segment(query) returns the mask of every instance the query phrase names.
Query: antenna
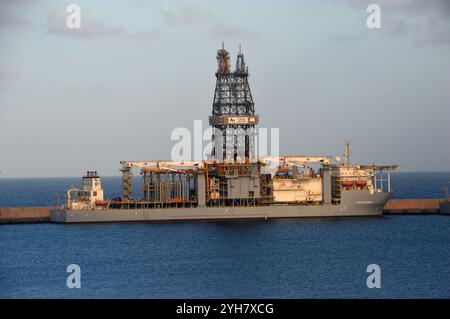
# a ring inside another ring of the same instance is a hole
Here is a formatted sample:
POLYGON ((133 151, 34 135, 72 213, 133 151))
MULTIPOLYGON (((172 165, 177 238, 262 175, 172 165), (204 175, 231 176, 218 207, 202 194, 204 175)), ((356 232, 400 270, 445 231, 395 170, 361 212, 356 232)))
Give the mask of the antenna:
POLYGON ((247 70, 244 59, 244 56, 241 50, 241 44, 239 44, 239 51, 237 56, 236 65, 236 72, 243 75, 248 73, 247 70))
POLYGON ((350 163, 351 149, 351 145, 352 141, 350 140, 346 140, 344 146, 344 153, 343 155, 344 159, 344 163, 345 165, 349 165, 350 163))

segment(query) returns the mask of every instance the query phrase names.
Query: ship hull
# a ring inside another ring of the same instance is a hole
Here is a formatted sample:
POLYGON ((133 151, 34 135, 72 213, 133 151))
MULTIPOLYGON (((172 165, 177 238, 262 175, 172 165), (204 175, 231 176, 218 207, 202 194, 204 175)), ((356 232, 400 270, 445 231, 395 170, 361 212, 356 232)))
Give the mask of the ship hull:
POLYGON ((362 216, 378 216, 382 215, 384 206, 390 196, 390 193, 381 193, 371 194, 361 191, 343 192, 342 202, 338 205, 327 204, 319 205, 279 205, 244 207, 205 207, 183 208, 143 209, 114 209, 92 210, 78 210, 56 209, 51 212, 51 221, 59 223, 79 223, 102 222, 139 222, 162 221, 207 220, 263 219, 288 218, 313 217, 339 217, 362 216))

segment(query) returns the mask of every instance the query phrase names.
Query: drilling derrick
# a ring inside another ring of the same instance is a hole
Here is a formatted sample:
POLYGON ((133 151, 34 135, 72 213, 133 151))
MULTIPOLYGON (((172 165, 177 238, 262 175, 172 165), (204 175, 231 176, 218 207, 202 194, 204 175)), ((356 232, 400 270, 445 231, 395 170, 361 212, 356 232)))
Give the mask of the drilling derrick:
POLYGON ((240 49, 237 57, 235 70, 231 71, 229 52, 222 48, 217 51, 217 57, 216 86, 214 96, 212 114, 209 119, 210 124, 213 130, 213 147, 211 155, 214 162, 206 165, 206 197, 208 205, 215 206, 248 206, 257 205, 261 200, 260 181, 260 167, 256 160, 254 135, 255 137, 255 126, 258 122, 258 116, 255 115, 254 104, 248 80, 248 72, 243 55, 240 49))
POLYGON ((223 47, 217 51, 217 60, 218 68, 216 74, 216 85, 213 103, 212 115, 209 122, 213 129, 213 142, 212 158, 218 162, 235 163, 247 163, 255 159, 255 151, 254 142, 255 126, 258 122, 258 116, 255 115, 254 104, 248 80, 248 69, 245 64, 244 57, 240 49, 237 56, 235 72, 231 72, 229 53, 223 47))

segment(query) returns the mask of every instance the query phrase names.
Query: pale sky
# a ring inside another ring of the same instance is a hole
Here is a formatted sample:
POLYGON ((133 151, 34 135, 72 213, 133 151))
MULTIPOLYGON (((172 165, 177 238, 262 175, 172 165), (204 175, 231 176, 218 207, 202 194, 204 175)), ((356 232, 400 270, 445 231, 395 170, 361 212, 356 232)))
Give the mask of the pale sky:
POLYGON ((280 127, 280 154, 341 155, 344 140, 353 140, 353 160, 365 163, 400 163, 402 171, 431 171, 450 170, 450 0, 306 0, 256 1, 70 0, 0 0, 0 164, 1 178, 20 177, 80 176, 87 170, 98 170, 102 176, 119 175, 120 161, 169 159, 171 148, 176 142, 170 140, 170 133, 177 127, 193 128, 194 120, 201 119, 206 123, 211 111, 215 84, 216 52, 223 40, 234 61, 240 42, 250 71, 250 83, 261 127, 280 127), (80 4, 82 11, 82 28, 77 31, 66 28, 66 6, 72 3, 80 4), (366 7, 370 2, 381 5, 381 29, 368 29, 366 7))

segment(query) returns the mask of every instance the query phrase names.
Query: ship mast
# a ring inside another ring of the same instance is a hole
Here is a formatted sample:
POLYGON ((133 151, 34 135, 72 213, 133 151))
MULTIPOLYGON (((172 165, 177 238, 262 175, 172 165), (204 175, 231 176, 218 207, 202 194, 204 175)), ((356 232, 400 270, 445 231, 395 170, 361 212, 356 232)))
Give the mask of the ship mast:
POLYGON ((344 163, 345 165, 349 165, 350 163, 351 149, 351 145, 352 141, 351 140, 347 140, 346 142, 345 140, 344 151, 343 157, 344 159, 344 163))

